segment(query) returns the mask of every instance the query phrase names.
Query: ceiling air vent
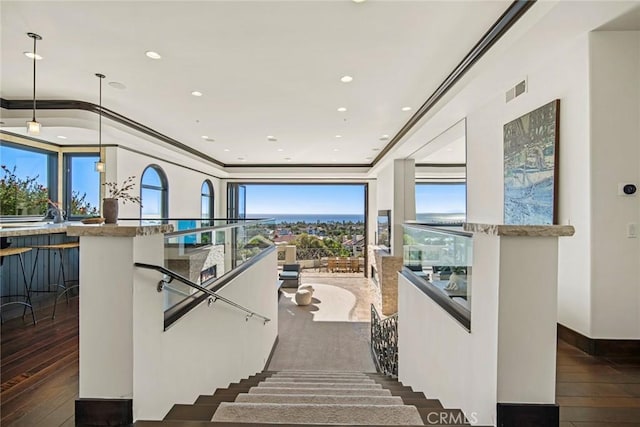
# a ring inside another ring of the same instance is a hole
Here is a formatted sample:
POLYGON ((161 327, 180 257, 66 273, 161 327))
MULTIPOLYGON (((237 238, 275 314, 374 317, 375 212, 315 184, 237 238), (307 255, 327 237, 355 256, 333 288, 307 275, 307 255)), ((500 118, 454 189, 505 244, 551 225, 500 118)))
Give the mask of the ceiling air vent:
POLYGON ((524 93, 526 92, 527 88, 527 83, 526 79, 520 82, 506 92, 506 101, 507 103, 524 93))

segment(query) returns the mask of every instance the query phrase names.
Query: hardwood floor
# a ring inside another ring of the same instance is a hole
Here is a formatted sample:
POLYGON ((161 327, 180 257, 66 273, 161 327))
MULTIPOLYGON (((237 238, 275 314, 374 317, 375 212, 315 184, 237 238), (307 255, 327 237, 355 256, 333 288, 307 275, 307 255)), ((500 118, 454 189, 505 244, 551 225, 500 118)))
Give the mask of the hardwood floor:
POLYGON ((557 385, 556 390, 557 402, 560 406, 560 427, 640 427, 640 357, 612 358, 593 357, 559 340, 557 360, 557 385))
MULTIPOLYGON (((73 298, 68 306, 63 302, 59 305, 56 320, 50 320, 52 306, 36 311, 39 320, 36 326, 24 323, 21 318, 9 320, 2 326, 1 335, 0 386, 0 426, 47 427, 74 426, 74 402, 78 395, 78 298, 73 298)), ((561 427, 640 427, 640 356, 632 358, 599 358, 590 356, 560 340, 558 345, 557 368, 557 402, 560 406, 561 427)))
POLYGON ((4 426, 47 427, 74 426, 74 403, 78 395, 79 348, 78 343, 78 298, 72 298, 67 306, 61 298, 58 306, 55 320, 51 319, 53 307, 46 307, 35 312, 39 322, 35 326, 25 322, 20 318, 8 320, 1 327, 0 394, 0 425, 4 426))

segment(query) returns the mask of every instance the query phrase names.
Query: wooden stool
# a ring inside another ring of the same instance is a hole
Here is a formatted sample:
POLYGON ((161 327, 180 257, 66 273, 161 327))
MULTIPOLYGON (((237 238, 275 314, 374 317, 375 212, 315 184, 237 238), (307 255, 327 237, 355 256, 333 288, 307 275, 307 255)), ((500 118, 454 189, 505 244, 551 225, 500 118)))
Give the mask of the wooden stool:
MULTIPOLYGON (((40 250, 56 250, 60 257, 57 277, 55 287, 56 285, 56 294, 52 319, 56 318, 55 317, 58 299, 64 294, 68 305, 69 300, 68 291, 74 288, 78 288, 80 283, 76 280, 67 280, 64 265, 64 251, 77 248, 80 246, 78 242, 69 242, 64 243, 45 245, 34 245, 33 248, 37 250, 36 255, 36 263, 40 250), (75 282, 77 284, 70 286, 66 285, 71 282, 75 282), (58 288, 62 288, 62 292, 57 293, 58 288)), ((34 269, 32 272, 32 278, 35 271, 35 262, 34 264, 34 269)), ((47 291, 38 291, 41 292, 49 292, 47 291)))
MULTIPOLYGON (((27 280, 27 276, 25 270, 23 254, 32 250, 32 248, 26 247, 21 248, 8 248, 0 249, 0 257, 18 256, 24 284, 25 294, 20 294, 0 295, 0 298, 17 297, 21 297, 25 298, 25 301, 14 301, 0 304, 0 308, 8 305, 17 304, 24 305, 24 308, 22 318, 26 315, 27 306, 31 311, 34 326, 37 322, 31 300, 31 282, 27 280)), ((3 321, 0 313, 0 321, 3 321)))

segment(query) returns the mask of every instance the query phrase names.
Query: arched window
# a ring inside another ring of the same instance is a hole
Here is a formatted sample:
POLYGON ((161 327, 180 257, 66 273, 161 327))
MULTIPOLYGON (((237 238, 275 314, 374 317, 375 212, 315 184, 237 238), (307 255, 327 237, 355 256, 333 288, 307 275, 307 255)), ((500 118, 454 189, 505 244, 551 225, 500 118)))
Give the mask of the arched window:
POLYGON ((168 185, 166 176, 162 169, 157 165, 150 165, 143 171, 141 182, 141 200, 142 204, 141 211, 141 218, 148 219, 153 219, 168 218, 168 185))
POLYGON ((203 183, 201 189, 201 219, 206 220, 214 218, 214 190, 211 181, 207 179, 203 183))

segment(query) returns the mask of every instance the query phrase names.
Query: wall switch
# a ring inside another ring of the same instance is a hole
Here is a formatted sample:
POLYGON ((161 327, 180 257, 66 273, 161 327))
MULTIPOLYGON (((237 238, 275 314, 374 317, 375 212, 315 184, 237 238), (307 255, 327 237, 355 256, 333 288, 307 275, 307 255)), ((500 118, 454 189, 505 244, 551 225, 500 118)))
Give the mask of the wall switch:
POLYGON ((637 223, 628 223, 627 226, 627 237, 630 238, 636 238, 638 237, 637 232, 637 223))

